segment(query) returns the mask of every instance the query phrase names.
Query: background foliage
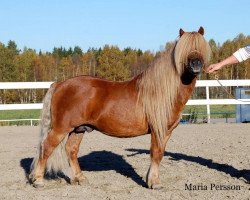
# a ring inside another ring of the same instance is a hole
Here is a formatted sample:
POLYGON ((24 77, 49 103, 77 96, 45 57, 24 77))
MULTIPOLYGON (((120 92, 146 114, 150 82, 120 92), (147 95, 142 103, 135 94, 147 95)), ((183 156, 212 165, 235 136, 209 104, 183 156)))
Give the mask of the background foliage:
MULTIPOLYGON (((159 56, 160 52, 143 51, 139 49, 126 48, 122 49, 116 46, 105 45, 104 47, 98 49, 94 48, 89 48, 87 52, 83 52, 79 46, 71 47, 68 49, 61 47, 55 47, 52 52, 37 52, 26 47, 22 50, 19 49, 14 41, 9 41, 7 45, 0 42, 0 82, 13 82, 18 81, 23 82, 32 81, 62 81, 71 77, 82 75, 89 75, 116 81, 122 81, 127 80, 137 75, 150 66, 153 60, 159 56)), ((230 55, 238 49, 250 43, 250 37, 240 34, 232 40, 228 40, 222 44, 217 44, 212 38, 209 42, 212 50, 211 63, 217 62, 225 58, 230 55)), ((18 103, 41 102, 46 90, 0 90, 0 103, 18 103)), ((219 79, 250 79, 250 61, 245 62, 227 67, 219 71, 219 79)), ((219 88, 211 88, 211 98, 218 98, 224 95, 219 88)), ((195 98, 204 96, 204 92, 202 88, 200 90, 196 89, 193 96, 195 98)), ((214 79, 213 75, 203 73, 198 79, 214 79)), ((171 42, 167 42, 164 48, 168 48, 171 42)), ((228 89, 233 95, 233 87, 228 89)))

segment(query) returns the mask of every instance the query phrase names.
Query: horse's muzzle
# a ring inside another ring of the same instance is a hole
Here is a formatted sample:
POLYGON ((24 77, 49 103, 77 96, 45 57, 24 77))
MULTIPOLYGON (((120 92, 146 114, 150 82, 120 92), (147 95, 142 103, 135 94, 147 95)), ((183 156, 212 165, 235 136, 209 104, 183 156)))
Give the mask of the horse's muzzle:
POLYGON ((203 65, 203 61, 200 59, 196 58, 194 59, 190 59, 188 62, 188 68, 191 73, 195 75, 197 75, 201 73, 203 65))

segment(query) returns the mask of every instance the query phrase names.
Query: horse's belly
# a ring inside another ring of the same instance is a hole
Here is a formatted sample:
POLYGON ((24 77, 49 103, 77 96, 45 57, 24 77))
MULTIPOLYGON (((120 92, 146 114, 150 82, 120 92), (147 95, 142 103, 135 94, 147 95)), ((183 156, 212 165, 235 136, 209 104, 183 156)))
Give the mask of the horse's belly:
POLYGON ((127 138, 128 137, 135 137, 147 134, 148 133, 147 130, 142 130, 126 128, 122 128, 120 127, 119 129, 110 127, 108 128, 101 128, 100 131, 105 134, 113 137, 127 138))
POLYGON ((118 112, 108 113, 106 114, 101 116, 98 120, 96 124, 97 129, 106 134, 110 136, 119 137, 133 137, 143 135, 147 133, 148 133, 148 127, 145 121, 141 116, 134 114, 133 115, 130 111, 129 113, 122 111, 124 112, 116 113, 118 112))

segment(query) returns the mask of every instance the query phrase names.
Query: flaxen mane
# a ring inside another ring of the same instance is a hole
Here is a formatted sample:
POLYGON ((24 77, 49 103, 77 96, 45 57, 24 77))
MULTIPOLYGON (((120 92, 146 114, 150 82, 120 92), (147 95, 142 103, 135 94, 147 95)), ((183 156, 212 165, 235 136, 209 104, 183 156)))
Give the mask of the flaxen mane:
POLYGON ((150 125, 151 130, 156 132, 158 142, 161 144, 165 134, 167 133, 168 127, 167 129, 168 120, 171 116, 173 107, 179 90, 180 82, 180 77, 183 72, 185 65, 188 61, 188 56, 192 54, 199 54, 202 59, 206 65, 209 59, 210 52, 210 48, 208 44, 202 35, 196 32, 190 33, 184 33, 177 42, 165 51, 147 70, 143 72, 140 78, 137 83, 139 91, 138 100, 142 103, 145 115, 150 125))

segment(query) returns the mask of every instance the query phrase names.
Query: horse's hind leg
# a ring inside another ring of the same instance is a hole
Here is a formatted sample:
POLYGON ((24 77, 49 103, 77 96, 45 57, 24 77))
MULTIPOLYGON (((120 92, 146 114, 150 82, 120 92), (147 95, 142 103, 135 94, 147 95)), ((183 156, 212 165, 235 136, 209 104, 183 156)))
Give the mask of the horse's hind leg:
POLYGON ((87 178, 84 176, 81 170, 77 157, 77 155, 79 151, 79 147, 82 140, 83 136, 84 133, 78 133, 72 132, 69 136, 66 145, 66 151, 68 156, 69 162, 73 172, 73 176, 71 179, 71 184, 77 184, 81 185, 89 183, 88 182, 87 178))
POLYGON ((63 139, 67 134, 69 132, 66 132, 56 131, 52 129, 48 134, 48 135, 45 140, 41 143, 40 148, 40 152, 38 160, 34 167, 34 168, 31 174, 31 178, 34 186, 37 187, 43 186, 44 185, 43 180, 46 167, 46 164, 49 157, 52 153, 53 151, 63 139))

